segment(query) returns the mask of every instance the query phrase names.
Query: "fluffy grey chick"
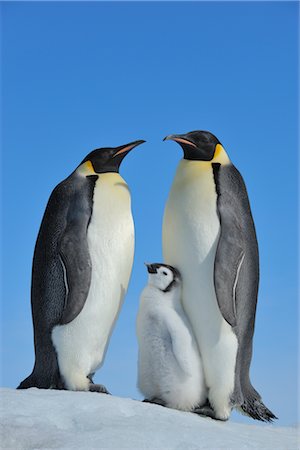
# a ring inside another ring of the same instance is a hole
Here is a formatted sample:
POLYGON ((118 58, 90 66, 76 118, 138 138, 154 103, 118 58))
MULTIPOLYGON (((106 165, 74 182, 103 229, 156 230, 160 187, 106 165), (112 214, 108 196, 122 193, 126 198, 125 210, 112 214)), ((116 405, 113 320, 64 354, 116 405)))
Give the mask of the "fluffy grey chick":
POLYGON ((148 283, 142 292, 137 319, 137 335, 139 347, 138 364, 138 387, 148 401, 176 409, 187 411, 192 411, 196 406, 204 404, 207 398, 207 394, 201 360, 198 348, 189 323, 181 304, 181 277, 179 271, 174 267, 159 263, 147 264, 148 275, 148 283))

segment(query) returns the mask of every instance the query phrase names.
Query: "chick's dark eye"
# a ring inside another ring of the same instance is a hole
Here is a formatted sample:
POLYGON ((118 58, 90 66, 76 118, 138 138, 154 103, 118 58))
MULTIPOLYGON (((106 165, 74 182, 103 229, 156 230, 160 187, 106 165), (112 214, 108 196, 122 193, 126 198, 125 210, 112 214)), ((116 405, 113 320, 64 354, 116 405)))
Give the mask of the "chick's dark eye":
POLYGON ((163 274, 166 275, 167 275, 167 272, 163 271, 163 274))

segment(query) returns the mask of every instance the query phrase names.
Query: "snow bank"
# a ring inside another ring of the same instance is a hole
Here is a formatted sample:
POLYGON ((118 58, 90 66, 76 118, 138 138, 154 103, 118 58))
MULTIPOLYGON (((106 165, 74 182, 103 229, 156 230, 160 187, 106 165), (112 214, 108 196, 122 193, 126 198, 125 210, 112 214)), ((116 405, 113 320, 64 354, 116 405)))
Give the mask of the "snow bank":
POLYGON ((1 405, 0 413, 1 421, 1 449, 25 449, 129 449, 134 450, 155 449, 170 450, 227 449, 297 450, 296 428, 280 428, 269 425, 263 426, 237 424, 229 421, 225 423, 202 417, 128 399, 93 393, 30 389, 23 391, 8 389, 0 389, 1 405))

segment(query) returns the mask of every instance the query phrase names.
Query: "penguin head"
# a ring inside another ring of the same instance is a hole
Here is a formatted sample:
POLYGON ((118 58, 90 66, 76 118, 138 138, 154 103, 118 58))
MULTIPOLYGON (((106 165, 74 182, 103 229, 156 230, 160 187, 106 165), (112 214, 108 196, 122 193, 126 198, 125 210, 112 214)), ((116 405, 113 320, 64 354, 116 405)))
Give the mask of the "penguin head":
POLYGON ((179 143, 183 149, 184 155, 184 159, 188 160, 205 161, 209 161, 213 160, 217 153, 219 153, 223 149, 221 144, 217 137, 208 131, 194 131, 184 134, 175 134, 166 136, 163 140, 172 140, 179 143))
POLYGON ((133 142, 113 148, 102 148, 96 149, 88 154, 80 164, 79 167, 84 167, 89 174, 94 172, 96 174, 104 173, 109 172, 119 172, 119 168, 121 163, 124 158, 132 149, 141 144, 145 142, 144 140, 138 140, 133 142))
POLYGON ((160 263, 145 263, 149 275, 148 278, 148 284, 166 293, 170 291, 181 283, 181 276, 179 270, 169 265, 164 264, 160 263))

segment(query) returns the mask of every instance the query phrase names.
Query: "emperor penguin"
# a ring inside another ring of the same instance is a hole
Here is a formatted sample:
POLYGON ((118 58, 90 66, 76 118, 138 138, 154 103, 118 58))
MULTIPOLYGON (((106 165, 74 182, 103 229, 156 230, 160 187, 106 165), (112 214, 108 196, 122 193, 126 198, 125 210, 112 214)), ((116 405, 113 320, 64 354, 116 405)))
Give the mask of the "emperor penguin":
POLYGON ((167 136, 164 140, 173 140, 181 145, 184 155, 178 167, 165 208, 163 224, 163 251, 165 262, 178 268, 182 274, 183 284, 182 300, 184 309, 191 323, 201 354, 208 393, 208 404, 198 409, 198 413, 222 420, 228 420, 233 406, 257 420, 270 421, 276 417, 263 403, 259 394, 252 386, 249 375, 259 280, 259 257, 256 233, 245 184, 241 175, 231 162, 218 138, 208 131, 193 131, 186 134, 176 134, 167 136))
POLYGON ((137 317, 137 335, 139 348, 138 359, 138 386, 140 390, 146 397, 145 401, 176 409, 187 411, 192 411, 206 402, 207 394, 199 351, 188 320, 181 305, 181 276, 177 269, 169 265, 158 263, 147 264, 148 276, 148 283, 141 295, 139 309, 137 317))
POLYGON ((119 174, 119 168, 123 159, 131 150, 146 141, 140 140, 114 148, 100 148, 89 153, 71 175, 55 187, 48 202, 37 238, 34 254, 32 272, 31 302, 34 331, 35 362, 32 374, 19 385, 20 389, 31 387, 106 392, 105 386, 92 383, 92 378, 96 370, 102 365, 109 340, 127 289, 132 268, 134 251, 134 225, 131 210, 131 198, 128 186, 123 178, 119 174))

